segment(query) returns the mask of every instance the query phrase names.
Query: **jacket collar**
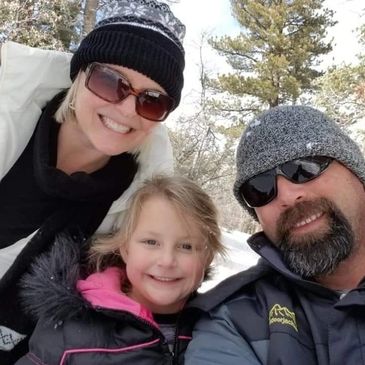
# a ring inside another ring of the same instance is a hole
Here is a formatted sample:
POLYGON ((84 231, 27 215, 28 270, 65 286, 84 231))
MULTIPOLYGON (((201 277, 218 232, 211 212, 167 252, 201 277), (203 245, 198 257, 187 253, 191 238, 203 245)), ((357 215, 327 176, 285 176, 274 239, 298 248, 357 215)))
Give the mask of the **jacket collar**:
POLYGON ((187 309, 193 308, 205 311, 209 311, 233 295, 242 288, 260 278, 272 273, 272 269, 266 264, 264 260, 260 259, 256 265, 244 271, 238 273, 222 281, 216 286, 203 294, 199 294, 187 304, 187 309))
POLYGON ((188 308, 194 308, 200 310, 207 311, 211 310, 229 298, 235 296, 240 290, 249 285, 262 278, 279 274, 298 286, 302 287, 311 292, 324 296, 339 297, 336 293, 330 289, 326 288, 315 282, 307 280, 292 272, 289 269, 283 261, 279 251, 270 241, 263 232, 259 232, 250 237, 247 242, 254 251, 261 257, 256 265, 250 268, 228 278, 221 282, 217 286, 203 294, 199 295, 188 304, 188 308))
POLYGON ((107 269, 101 272, 96 272, 90 275, 84 280, 78 280, 76 285, 77 290, 85 300, 95 308, 101 308, 128 312, 148 322, 158 328, 158 327, 153 318, 152 312, 139 303, 130 298, 121 291, 122 283, 126 278, 125 271, 117 267, 108 267, 107 269))
POLYGON ((272 243, 266 236, 263 232, 258 232, 250 237, 247 242, 251 248, 267 262, 274 270, 279 272, 285 276, 294 280, 303 280, 300 276, 290 271, 282 259, 280 252, 272 243))
POLYGON ((333 296, 335 292, 330 289, 325 287, 314 281, 308 280, 303 278, 297 274, 292 272, 287 266, 283 260, 279 250, 275 247, 273 243, 269 240, 263 232, 258 232, 249 238, 247 242, 252 249, 264 260, 266 264, 270 266, 274 271, 279 273, 291 281, 307 290, 314 292, 320 295, 333 296))

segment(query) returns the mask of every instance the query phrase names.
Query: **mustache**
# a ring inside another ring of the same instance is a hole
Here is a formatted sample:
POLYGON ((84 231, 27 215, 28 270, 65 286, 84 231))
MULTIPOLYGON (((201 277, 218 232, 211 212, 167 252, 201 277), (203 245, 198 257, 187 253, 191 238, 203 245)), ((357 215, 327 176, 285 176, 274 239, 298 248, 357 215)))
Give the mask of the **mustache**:
POLYGON ((287 236, 297 223, 315 214, 322 213, 331 216, 332 212, 336 210, 336 208, 332 202, 325 198, 319 198, 309 201, 302 201, 297 203, 293 206, 286 209, 280 216, 278 220, 277 227, 278 234, 277 237, 282 237, 287 236))

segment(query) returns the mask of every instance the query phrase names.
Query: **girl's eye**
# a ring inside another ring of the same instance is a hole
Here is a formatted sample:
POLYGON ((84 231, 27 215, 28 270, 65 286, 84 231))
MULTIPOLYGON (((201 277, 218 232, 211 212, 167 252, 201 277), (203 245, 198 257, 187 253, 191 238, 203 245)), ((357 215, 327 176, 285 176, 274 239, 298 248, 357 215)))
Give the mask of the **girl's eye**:
POLYGON ((145 244, 151 246, 155 246, 157 245, 157 241, 152 239, 147 239, 143 241, 141 241, 145 244))
POLYGON ((182 243, 178 245, 178 247, 181 251, 188 252, 192 252, 193 250, 193 245, 190 243, 182 243))

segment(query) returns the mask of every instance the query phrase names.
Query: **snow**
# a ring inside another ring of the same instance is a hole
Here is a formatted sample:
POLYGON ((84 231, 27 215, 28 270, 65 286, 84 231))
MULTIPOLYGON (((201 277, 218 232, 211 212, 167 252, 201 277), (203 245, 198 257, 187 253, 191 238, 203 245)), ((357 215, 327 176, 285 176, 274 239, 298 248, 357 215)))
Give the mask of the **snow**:
POLYGON ((226 260, 219 258, 213 263, 215 268, 213 275, 213 279, 203 283, 199 290, 201 293, 217 285, 222 280, 256 264, 259 257, 248 245, 247 242, 248 234, 237 231, 232 231, 222 230, 222 240, 227 249, 227 256, 226 260))

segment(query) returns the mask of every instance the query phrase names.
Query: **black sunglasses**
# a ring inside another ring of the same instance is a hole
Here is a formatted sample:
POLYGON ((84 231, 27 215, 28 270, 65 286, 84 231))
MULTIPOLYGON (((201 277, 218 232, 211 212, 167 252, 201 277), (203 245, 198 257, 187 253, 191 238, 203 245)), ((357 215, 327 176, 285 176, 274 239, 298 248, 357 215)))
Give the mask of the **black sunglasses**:
POLYGON ((316 178, 324 172, 333 159, 325 156, 310 156, 289 161, 278 166, 270 170, 266 171, 251 178, 242 184, 239 190, 241 196, 249 207, 254 208, 263 206, 271 202, 277 195, 277 186, 276 177, 280 174, 292 182, 298 184, 304 183, 316 178))
POLYGON ((171 97, 159 91, 146 89, 144 90, 136 90, 132 88, 128 79, 117 71, 105 65, 95 62, 88 65, 86 69, 86 78, 85 85, 87 89, 100 98, 111 103, 118 103, 122 101, 132 94, 136 97, 135 109, 137 114, 149 120, 159 122, 165 120, 174 107, 175 103, 171 97))

